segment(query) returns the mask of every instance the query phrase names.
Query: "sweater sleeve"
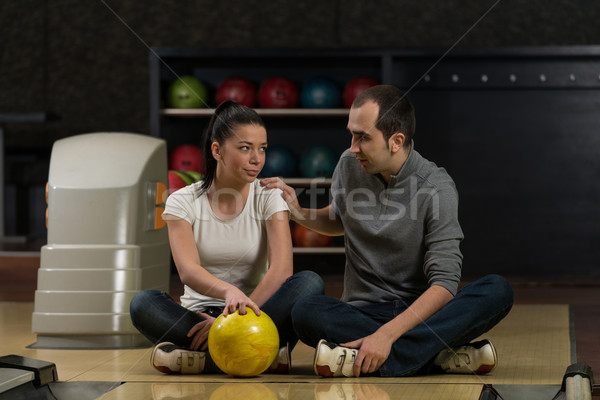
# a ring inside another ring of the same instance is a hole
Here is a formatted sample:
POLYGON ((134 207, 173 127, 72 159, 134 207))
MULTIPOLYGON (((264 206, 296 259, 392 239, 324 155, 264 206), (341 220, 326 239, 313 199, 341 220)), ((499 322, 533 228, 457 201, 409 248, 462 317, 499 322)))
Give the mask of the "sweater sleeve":
POLYGON ((426 232, 424 237, 425 251, 423 268, 430 286, 437 285, 444 287, 455 296, 461 278, 462 260, 462 254, 459 247, 464 236, 458 220, 458 194, 453 184, 449 184, 436 191, 432 197, 427 210, 425 225, 426 232))

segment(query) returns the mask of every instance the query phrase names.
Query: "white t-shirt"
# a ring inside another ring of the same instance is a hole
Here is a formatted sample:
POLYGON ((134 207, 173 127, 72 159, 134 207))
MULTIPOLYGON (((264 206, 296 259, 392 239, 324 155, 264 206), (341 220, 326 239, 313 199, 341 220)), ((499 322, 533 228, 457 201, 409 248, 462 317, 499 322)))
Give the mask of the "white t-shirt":
MULTIPOLYGON (((247 200, 241 213, 231 220, 222 220, 215 215, 209 203, 206 193, 199 196, 200 182, 185 187, 173 193, 168 197, 163 215, 168 214, 184 219, 191 224, 199 255, 201 266, 216 277, 237 287, 247 295, 251 294, 268 269, 266 222, 275 212, 290 210, 281 196, 281 189, 264 189, 256 179, 251 185, 247 200)), ((203 311, 208 307, 224 307, 224 300, 205 296, 196 292, 187 286, 184 286, 184 295, 180 298, 182 306, 194 311, 203 311)))

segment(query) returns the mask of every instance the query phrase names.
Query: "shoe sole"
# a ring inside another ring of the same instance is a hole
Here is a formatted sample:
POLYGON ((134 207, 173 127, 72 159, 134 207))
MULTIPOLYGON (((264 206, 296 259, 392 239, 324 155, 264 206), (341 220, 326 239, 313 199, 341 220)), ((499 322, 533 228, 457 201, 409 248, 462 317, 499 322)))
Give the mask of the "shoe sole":
MULTIPOLYGON (((155 365, 154 361, 155 357, 155 354, 157 350, 159 345, 164 344, 162 343, 154 347, 151 356, 151 366, 160 372, 167 374, 174 374, 178 373, 178 372, 170 370, 168 367, 164 366, 159 366, 155 365)), ((168 343, 171 344, 173 343, 168 343)))
POLYGON ((277 374, 289 374, 289 373, 291 369, 291 353, 290 349, 288 344, 288 346, 286 346, 287 350, 287 356, 288 362, 287 364, 279 363, 276 368, 272 369, 271 372, 277 374))
POLYGON ((319 353, 319 348, 320 350, 322 344, 326 343, 326 340, 322 339, 318 342, 316 349, 313 362, 313 369, 316 375, 328 378, 334 377, 333 373, 327 365, 319 366, 317 364, 317 360, 319 353))
POLYGON ((494 362, 493 365, 483 365, 479 367, 475 372, 474 370, 474 374, 486 374, 493 371, 497 366, 498 362, 497 352, 496 351, 495 347, 489 340, 485 340, 486 343, 482 346, 480 348, 485 346, 485 345, 489 344, 492 351, 493 355, 494 362))

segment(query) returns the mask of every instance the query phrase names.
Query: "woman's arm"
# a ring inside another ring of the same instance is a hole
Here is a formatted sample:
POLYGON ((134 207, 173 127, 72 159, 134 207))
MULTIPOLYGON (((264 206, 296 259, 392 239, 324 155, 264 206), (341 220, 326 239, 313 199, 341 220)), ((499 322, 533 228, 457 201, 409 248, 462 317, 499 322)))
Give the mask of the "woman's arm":
POLYGON ((293 274, 293 261, 291 235, 287 211, 281 211, 274 214, 266 221, 266 225, 268 249, 269 269, 259 283, 253 292, 250 297, 255 303, 261 306, 276 292, 285 281, 289 277, 293 274))
POLYGON ((228 283, 217 278, 201 266, 201 261, 199 257, 191 225, 186 221, 177 217, 170 216, 167 220, 170 245, 173 257, 182 283, 188 286, 197 292, 207 296, 221 299, 225 299, 226 304, 224 312, 225 315, 239 308, 241 314, 245 314, 246 305, 253 309, 257 315, 260 314, 260 310, 253 300, 247 297, 240 289, 228 283))

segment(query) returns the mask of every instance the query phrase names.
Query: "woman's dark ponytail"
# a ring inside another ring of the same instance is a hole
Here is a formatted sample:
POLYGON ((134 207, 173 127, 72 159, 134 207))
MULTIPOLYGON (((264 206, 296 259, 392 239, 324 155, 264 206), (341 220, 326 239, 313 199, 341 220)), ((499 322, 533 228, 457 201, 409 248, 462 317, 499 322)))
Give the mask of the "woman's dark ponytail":
POLYGON ((215 110, 203 135, 202 140, 203 152, 206 169, 205 174, 200 189, 200 195, 204 193, 211 185, 215 178, 217 166, 217 161, 213 156, 211 147, 214 141, 222 145, 226 139, 233 135, 235 128, 241 125, 256 125, 264 127, 264 123, 258 114, 252 109, 231 100, 226 100, 219 105, 215 110))
POLYGON ((205 166, 205 174, 202 181, 200 192, 200 194, 204 193, 208 189, 212 183, 214 179, 216 172, 217 160, 213 157, 211 148, 213 140, 213 135, 212 134, 214 125, 218 110, 218 107, 214 112, 210 120, 208 125, 205 130, 202 137, 202 149, 204 158, 205 166))

